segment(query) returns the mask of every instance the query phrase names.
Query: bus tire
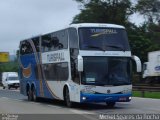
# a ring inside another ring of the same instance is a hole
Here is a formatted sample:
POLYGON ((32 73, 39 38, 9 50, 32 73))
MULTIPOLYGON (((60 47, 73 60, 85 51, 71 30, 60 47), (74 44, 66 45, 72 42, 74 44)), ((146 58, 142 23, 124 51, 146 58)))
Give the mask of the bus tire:
POLYGON ((68 88, 66 86, 65 93, 65 97, 64 95, 66 106, 70 108, 73 107, 73 102, 70 101, 70 97, 68 88))
POLYGON ((27 91, 27 95, 28 101, 32 101, 32 93, 30 89, 27 91))
POLYGON ((5 89, 5 86, 3 86, 3 89, 5 89))
POLYGON ((106 102, 107 107, 110 108, 114 108, 114 107, 116 103, 117 102, 106 102))
POLYGON ((33 88, 32 91, 32 100, 36 102, 38 99, 36 94, 36 90, 34 86, 33 88))

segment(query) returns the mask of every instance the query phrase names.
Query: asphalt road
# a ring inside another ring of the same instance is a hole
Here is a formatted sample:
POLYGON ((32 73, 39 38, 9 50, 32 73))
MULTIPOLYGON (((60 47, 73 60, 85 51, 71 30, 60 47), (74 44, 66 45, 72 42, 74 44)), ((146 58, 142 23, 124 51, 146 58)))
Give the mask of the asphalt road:
MULTIPOLYGON (((40 116, 39 120, 41 120, 40 118, 46 117, 47 119, 54 117, 53 114, 56 115, 58 114, 58 117, 67 118, 66 115, 68 115, 69 119, 73 119, 76 118, 76 120, 81 119, 85 120, 85 119, 89 120, 100 119, 102 116, 100 118, 100 115, 117 114, 143 114, 159 114, 160 116, 160 100, 156 99, 155 99, 133 98, 131 102, 127 103, 117 103, 115 107, 112 109, 107 108, 105 104, 78 104, 73 108, 67 108, 62 101, 51 100, 47 100, 45 99, 40 102, 31 102, 27 101, 27 97, 20 94, 18 90, 10 89, 12 90, 4 90, 0 87, 0 114, 7 114, 5 113, 12 114, 21 114, 19 115, 26 114, 22 116, 27 119, 26 115, 32 114, 32 118, 34 113, 36 117, 37 116, 40 116), (48 115, 52 115, 51 117, 47 117, 48 115), (48 114, 47 116, 45 115, 48 114)), ((103 119, 107 119, 105 117, 103 116, 102 120, 103 119)))

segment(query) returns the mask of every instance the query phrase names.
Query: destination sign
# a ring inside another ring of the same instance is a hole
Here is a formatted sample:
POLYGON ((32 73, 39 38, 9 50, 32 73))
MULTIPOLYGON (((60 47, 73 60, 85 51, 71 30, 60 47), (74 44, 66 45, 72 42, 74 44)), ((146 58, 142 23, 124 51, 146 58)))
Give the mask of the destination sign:
POLYGON ((93 37, 97 37, 101 35, 110 34, 117 34, 118 33, 116 29, 90 29, 92 35, 90 36, 93 37))
POLYGON ((97 33, 110 34, 116 34, 117 32, 117 30, 115 29, 91 29, 92 34, 93 33, 97 33))

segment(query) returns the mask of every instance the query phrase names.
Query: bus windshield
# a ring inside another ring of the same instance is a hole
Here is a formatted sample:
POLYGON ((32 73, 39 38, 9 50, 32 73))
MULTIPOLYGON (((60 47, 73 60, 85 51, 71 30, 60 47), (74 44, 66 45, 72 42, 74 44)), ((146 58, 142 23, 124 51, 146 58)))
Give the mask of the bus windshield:
POLYGON ((91 50, 114 51, 130 51, 130 49, 128 41, 127 34, 125 30, 126 29, 114 28, 107 28, 89 27, 81 27, 83 28, 79 28, 79 41, 80 49, 83 50, 91 50))
POLYGON ((124 85, 130 85, 131 83, 131 59, 126 57, 127 58, 117 57, 84 57, 84 70, 81 75, 82 80, 82 84, 89 85, 100 85, 98 86, 111 85, 115 86, 124 85))

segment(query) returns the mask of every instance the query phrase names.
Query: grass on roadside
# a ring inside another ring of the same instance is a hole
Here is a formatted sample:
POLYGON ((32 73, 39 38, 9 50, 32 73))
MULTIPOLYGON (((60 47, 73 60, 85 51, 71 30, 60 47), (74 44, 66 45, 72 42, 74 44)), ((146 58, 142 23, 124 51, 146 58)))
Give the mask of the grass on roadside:
MULTIPOLYGON (((146 91, 144 95, 144 98, 153 98, 160 99, 160 92, 148 92, 146 91)), ((142 92, 140 91, 133 91, 133 97, 142 97, 142 92)))

